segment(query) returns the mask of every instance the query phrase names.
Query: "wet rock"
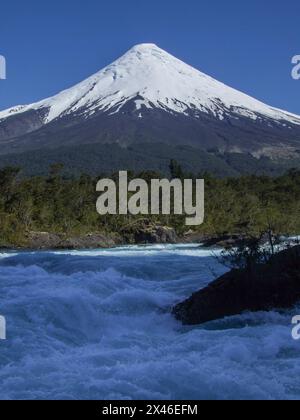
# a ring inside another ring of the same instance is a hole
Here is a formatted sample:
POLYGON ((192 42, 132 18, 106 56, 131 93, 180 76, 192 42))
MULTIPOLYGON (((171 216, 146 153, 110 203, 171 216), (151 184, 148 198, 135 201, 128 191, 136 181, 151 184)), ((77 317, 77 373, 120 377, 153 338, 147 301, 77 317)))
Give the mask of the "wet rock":
MULTIPOLYGON (((236 247, 243 245, 247 241, 251 241, 256 240, 256 238, 250 236, 238 234, 227 234, 229 235, 210 236, 203 238, 202 245, 207 248, 212 247, 218 247, 226 249, 236 247)), ((270 242, 270 234, 266 233, 257 239, 261 245, 263 245, 270 242)), ((274 243, 278 240, 275 236, 271 236, 273 243, 274 243)))
POLYGON ((204 247, 215 247, 228 248, 238 246, 246 239, 241 235, 224 235, 222 236, 214 236, 205 238, 202 243, 204 247))
POLYGON ((232 270, 213 282, 208 286, 193 295, 185 301, 177 305, 173 310, 174 316, 185 324, 192 325, 201 324, 206 322, 240 314, 246 311, 269 311, 275 309, 282 309, 291 308, 300 301, 300 246, 297 246, 281 252, 276 255, 266 264, 257 264, 251 271, 243 270, 232 270))

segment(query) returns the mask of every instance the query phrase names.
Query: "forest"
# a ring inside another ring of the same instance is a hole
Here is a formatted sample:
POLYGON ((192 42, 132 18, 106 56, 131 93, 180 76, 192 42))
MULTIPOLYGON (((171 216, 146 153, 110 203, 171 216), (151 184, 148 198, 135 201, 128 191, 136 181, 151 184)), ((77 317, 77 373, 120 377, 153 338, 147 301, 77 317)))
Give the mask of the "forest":
MULTIPOLYGON (((97 195, 96 190, 97 183, 105 174, 94 177, 84 174, 77 177, 64 175, 62 165, 58 164, 50 166, 48 176, 23 177, 19 168, 9 167, 0 170, 0 247, 26 246, 26 232, 42 232, 63 233, 67 235, 78 235, 97 232, 107 234, 117 232, 138 220, 140 216, 122 215, 110 215, 100 216, 96 210, 97 195)), ((184 178, 205 179, 205 220, 203 225, 193 228, 199 233, 207 235, 244 234, 258 235, 262 231, 271 229, 275 234, 291 235, 300 233, 300 170, 292 169, 280 177, 248 175, 239 177, 217 178, 208 173, 194 175, 185 173, 177 162, 171 161, 169 168, 169 179, 184 178)), ((176 215, 164 216, 147 216, 151 222, 175 228, 179 236, 186 233, 185 217, 176 215)), ((165 178, 160 173, 148 171, 140 173, 129 172, 129 179, 141 178, 149 182, 154 178, 165 178)), ((111 178, 118 182, 117 172, 111 178)))

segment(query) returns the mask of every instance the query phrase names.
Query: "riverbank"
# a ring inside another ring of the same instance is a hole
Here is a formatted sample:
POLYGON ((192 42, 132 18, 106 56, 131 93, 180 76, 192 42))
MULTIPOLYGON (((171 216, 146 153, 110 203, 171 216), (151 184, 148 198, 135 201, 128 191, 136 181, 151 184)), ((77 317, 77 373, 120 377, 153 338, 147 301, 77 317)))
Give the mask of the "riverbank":
MULTIPOLYGON (((95 206, 97 201, 96 186, 99 178, 92 178, 83 174, 75 178, 65 178, 61 173, 61 165, 56 165, 51 168, 48 176, 24 178, 18 168, 5 168, 0 171, 0 248, 39 249, 85 249, 109 247, 121 244, 139 244, 191 242, 202 243, 206 239, 210 240, 209 246, 226 246, 230 236, 246 232, 252 233, 261 232, 271 227, 273 232, 291 235, 295 232, 300 232, 299 208, 300 198, 300 172, 292 171, 278 178, 250 176, 234 179, 218 179, 208 174, 204 176, 206 188, 205 205, 205 219, 203 225, 193 228, 194 234, 186 224, 185 217, 173 214, 173 207, 170 215, 150 215, 146 217, 118 214, 101 216, 97 214, 95 206)), ((148 182, 161 176, 152 172, 132 175, 134 179, 138 177, 148 182)))
POLYGON ((84 234, 73 234, 33 231, 25 232, 22 238, 11 242, 1 243, 0 249, 50 250, 61 249, 71 250, 74 249, 94 249, 111 248, 127 245, 175 244, 178 243, 201 243, 209 237, 189 231, 184 235, 179 235, 174 228, 167 226, 153 224, 145 222, 141 225, 133 224, 122 229, 118 232, 107 233, 99 232, 95 232, 84 234))
MULTIPOLYGON (((141 225, 133 224, 117 232, 107 233, 99 232, 95 232, 84 234, 74 234, 32 231, 25 232, 22 238, 9 242, 2 242, 0 234, 0 250, 63 250, 106 249, 129 245, 176 244, 198 244, 206 248, 230 248, 241 244, 246 240, 246 235, 236 234, 210 235, 196 232, 191 230, 183 234, 177 233, 175 229, 169 226, 158 225, 151 223, 145 223, 141 225)), ((263 235, 261 239, 261 244, 267 243, 269 239, 267 235, 263 235)))
POLYGON ((72 234, 45 232, 30 231, 25 233, 23 239, 9 243, 2 243, 1 249, 50 250, 55 250, 60 249, 64 250, 81 249, 93 249, 112 248, 124 245, 141 244, 157 244, 178 243, 178 237, 174 229, 163 226, 148 226, 147 228, 139 229, 132 229, 128 231, 123 230, 118 233, 106 233, 96 232, 84 234, 72 234))

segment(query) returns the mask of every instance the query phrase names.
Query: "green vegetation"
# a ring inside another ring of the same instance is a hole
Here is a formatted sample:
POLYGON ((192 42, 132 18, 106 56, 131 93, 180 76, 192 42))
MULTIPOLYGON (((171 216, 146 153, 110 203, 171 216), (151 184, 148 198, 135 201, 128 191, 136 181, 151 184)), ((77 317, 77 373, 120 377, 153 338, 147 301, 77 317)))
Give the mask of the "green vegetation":
MULTIPOLYGON (((0 246, 26 245, 26 233, 30 231, 61 233, 68 235, 79 235, 94 232, 106 233, 119 232, 124 228, 136 224, 140 218, 132 216, 99 216, 95 207, 97 196, 95 189, 97 181, 105 176, 92 177, 88 175, 77 177, 64 177, 61 165, 53 165, 47 176, 39 176, 28 178, 21 177, 17 168, 5 168, 0 171, 0 246)), ((198 175, 197 178, 204 177, 206 182, 206 210, 205 223, 197 228, 197 232, 208 235, 243 234, 259 235, 260 232, 271 229, 275 234, 295 234, 300 232, 300 171, 291 170, 284 175, 276 178, 264 176, 246 176, 235 178, 218 179, 206 173, 198 175)), ((185 225, 185 217, 177 216, 148 216, 151 221, 176 228, 178 234, 183 234, 189 230, 185 225)), ((139 177, 149 181, 153 178, 162 178, 160 174, 148 171, 138 174, 130 173, 131 178, 139 177)), ((189 177, 192 175, 184 174, 177 162, 172 161, 169 169, 173 176, 189 177)), ((117 183, 118 174, 112 176, 117 183)))

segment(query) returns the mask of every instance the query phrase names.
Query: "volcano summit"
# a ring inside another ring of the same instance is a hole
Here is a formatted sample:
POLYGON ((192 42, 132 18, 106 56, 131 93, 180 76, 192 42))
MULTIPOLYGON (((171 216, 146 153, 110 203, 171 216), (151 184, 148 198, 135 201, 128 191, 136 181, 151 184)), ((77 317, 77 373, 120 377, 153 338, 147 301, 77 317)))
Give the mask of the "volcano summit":
POLYGON ((187 146, 197 150, 193 153, 214 149, 221 153, 246 153, 256 157, 267 156, 272 158, 299 157, 300 141, 300 116, 271 107, 245 94, 231 88, 186 64, 153 44, 141 44, 134 47, 113 63, 84 81, 52 97, 30 105, 22 105, 0 112, 0 135, 1 155, 15 155, 34 150, 45 153, 61 148, 72 150, 74 147, 89 146, 117 145, 124 150, 133 145, 154 144, 164 144, 172 147, 187 146))

